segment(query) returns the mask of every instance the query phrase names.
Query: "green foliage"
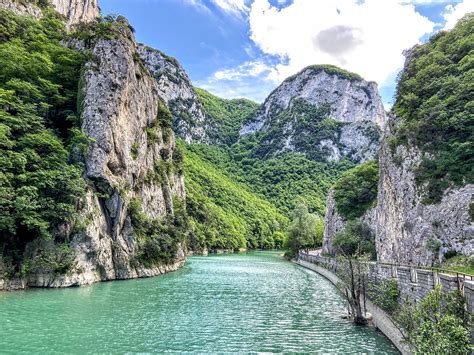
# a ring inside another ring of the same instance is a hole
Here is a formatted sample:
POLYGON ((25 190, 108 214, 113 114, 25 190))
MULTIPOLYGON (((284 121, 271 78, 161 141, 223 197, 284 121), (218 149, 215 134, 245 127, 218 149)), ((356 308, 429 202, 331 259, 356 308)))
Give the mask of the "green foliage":
POLYGON ((362 216, 367 210, 373 206, 377 195, 379 175, 378 168, 378 163, 375 161, 369 161, 354 168, 344 173, 334 186, 334 199, 338 213, 348 220, 351 220, 362 216))
POLYGON ((7 251, 17 259, 21 259, 25 244, 37 238, 51 239, 54 227, 73 218, 77 201, 84 194, 84 184, 81 177, 82 167, 70 164, 71 156, 65 148, 66 144, 72 149, 84 150, 87 143, 73 128, 78 122, 76 111, 76 96, 81 67, 85 59, 82 55, 61 45, 61 41, 67 38, 64 29, 64 25, 56 16, 48 11, 40 21, 27 17, 18 17, 7 11, 1 10, 0 16, 0 60, 2 64, 0 68, 0 153, 2 160, 0 167, 0 249, 7 251))
POLYGON ((451 256, 447 253, 443 256, 447 259, 438 267, 445 269, 451 270, 468 274, 474 275, 474 255, 468 256, 460 255, 456 255, 454 252, 451 256))
POLYGON ((258 104, 247 99, 236 99, 228 100, 217 97, 202 89, 195 88, 196 93, 198 94, 199 100, 202 103, 204 111, 207 117, 208 125, 213 128, 208 132, 209 136, 212 141, 229 145, 235 143, 238 137, 239 128, 244 120, 253 112, 258 108, 258 104))
POLYGON ((402 119, 395 133, 398 144, 408 142, 417 146, 425 155, 415 174, 417 182, 423 189, 426 203, 435 203, 441 199, 444 191, 450 186, 460 186, 474 182, 474 132, 472 128, 474 124, 473 84, 474 78, 474 14, 467 14, 452 31, 436 33, 428 43, 413 49, 398 84, 396 101, 392 110, 402 119))
POLYGON ((304 203, 300 202, 296 207, 293 215, 293 219, 290 224, 287 231, 287 238, 285 242, 285 248, 289 250, 291 255, 293 256, 297 254, 299 250, 312 248, 322 246, 323 228, 323 221, 321 217, 315 214, 309 213, 307 207, 304 203))
POLYGON ((296 74, 287 78, 285 81, 292 81, 303 72, 307 70, 312 70, 315 74, 323 71, 329 74, 333 74, 352 81, 360 81, 364 79, 357 74, 347 71, 336 66, 331 65, 327 64, 321 64, 319 65, 313 65, 306 67, 296 74))
POLYGON ((45 273, 56 275, 65 275, 74 265, 75 252, 68 244, 54 244, 46 248, 38 249, 38 255, 34 256, 31 260, 22 265, 21 273, 25 276, 30 272, 45 273))
MULTIPOLYGON (((91 22, 84 23, 80 23, 74 26, 73 30, 71 33, 71 38, 82 41, 86 48, 91 48, 94 44, 100 40, 113 40, 118 38, 124 32, 120 29, 128 29, 132 34, 135 30, 130 26, 125 18, 121 16, 110 14, 112 15, 103 16, 91 22)), ((133 58, 137 63, 141 64, 141 60, 134 52, 133 58)))
POLYGON ((174 202, 174 213, 161 218, 153 219, 148 217, 143 211, 140 200, 134 198, 129 201, 128 209, 135 235, 138 237, 138 250, 134 260, 137 263, 149 268, 161 264, 168 264, 174 262, 179 248, 180 244, 184 244, 189 227, 188 220, 184 206, 184 202, 176 199, 174 202))
POLYGON ((397 323, 401 326, 406 341, 412 348, 415 354, 468 354, 473 350, 470 344, 471 317, 465 308, 465 299, 459 291, 449 293, 441 291, 441 286, 437 285, 418 305, 413 305, 408 302, 404 305, 396 318, 397 323))
POLYGON ((190 238, 191 248, 198 249, 206 247, 210 249, 268 248, 273 248, 281 245, 281 234, 287 223, 287 219, 279 213, 275 207, 260 197, 249 191, 248 187, 223 174, 216 166, 205 160, 192 149, 193 147, 179 141, 178 145, 184 156, 183 167, 184 165, 187 198, 186 202, 188 214, 191 218, 192 232, 190 238))
POLYGON ((173 122, 173 118, 171 113, 168 107, 164 101, 160 98, 158 103, 158 107, 156 120, 159 127, 163 129, 171 129, 173 122))
POLYGON ((391 314, 397 310, 399 305, 398 300, 400 293, 396 279, 387 279, 378 284, 369 283, 367 292, 370 299, 379 307, 391 314))
POLYGON ((130 151, 131 156, 135 161, 138 157, 139 149, 139 144, 136 142, 132 144, 130 151))
POLYGON ((368 256, 371 260, 376 260, 375 236, 367 225, 363 222, 356 220, 354 220, 347 223, 343 232, 337 233, 334 242, 334 246, 339 254, 349 257, 359 257, 368 256))
POLYGON ((313 161, 299 153, 287 153, 264 160, 256 158, 252 155, 252 151, 258 144, 258 140, 249 136, 247 139, 242 139, 232 147, 200 145, 191 145, 186 148, 198 155, 201 159, 214 166, 223 174, 233 180, 246 185, 252 191, 263 197, 277 207, 280 211, 289 218, 302 196, 310 211, 324 217, 326 196, 328 191, 343 171, 353 166, 352 162, 344 161, 337 163, 322 163, 313 161))

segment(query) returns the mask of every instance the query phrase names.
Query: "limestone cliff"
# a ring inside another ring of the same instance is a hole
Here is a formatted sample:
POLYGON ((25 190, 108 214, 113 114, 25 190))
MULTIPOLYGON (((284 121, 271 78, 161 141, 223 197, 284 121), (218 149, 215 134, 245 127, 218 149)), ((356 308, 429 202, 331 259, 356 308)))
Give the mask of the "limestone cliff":
POLYGON ((257 132, 263 135, 261 155, 273 155, 285 151, 295 151, 303 153, 316 160, 337 161, 347 157, 357 162, 361 162, 373 159, 378 151, 380 131, 385 121, 385 112, 375 83, 365 81, 356 75, 331 66, 312 66, 306 68, 296 75, 285 80, 278 88, 273 91, 257 111, 250 118, 246 120, 240 130, 241 136, 257 132))
POLYGON ((68 27, 81 23, 87 23, 93 21, 100 16, 100 12, 97 0, 49 0, 56 10, 58 12, 63 15, 67 18, 67 27, 68 27))
POLYGON ((13 11, 16 15, 25 16, 31 16, 38 19, 42 17, 42 7, 48 4, 52 5, 57 12, 66 18, 66 25, 68 28, 78 24, 91 22, 100 16, 100 11, 96 0, 47 0, 43 2, 37 2, 25 0, 0 0, 0 9, 7 9, 13 11))
MULTIPOLYGON (((379 181, 376 207, 367 211, 360 219, 367 224, 377 237, 375 238, 378 261, 385 262, 430 266, 443 260, 443 255, 449 252, 468 256, 474 254, 474 224, 469 212, 474 199, 474 185, 468 184, 459 188, 451 188, 446 190, 440 202, 432 204, 423 203, 422 188, 416 182, 414 172, 422 160, 420 151, 413 145, 406 146, 400 145, 394 151, 389 145, 393 127, 397 124, 398 118, 391 118, 385 132, 382 140, 379 158, 379 181)), ((336 234, 344 229, 346 222, 337 211, 332 192, 328 195, 323 242, 323 253, 334 253, 333 242, 336 234)))
POLYGON ((176 151, 174 134, 171 127, 171 116, 159 93, 158 85, 139 58, 137 45, 128 22, 121 16, 110 25, 114 35, 106 39, 97 38, 89 49, 90 59, 83 70, 79 95, 81 111, 82 131, 89 141, 87 152, 83 155, 84 177, 87 184, 87 194, 77 203, 78 215, 71 223, 57 227, 55 240, 37 240, 26 247, 25 257, 30 268, 25 279, 8 281, 0 280, 0 289, 22 288, 26 286, 39 287, 65 287, 92 283, 98 281, 153 276, 177 269, 185 260, 183 239, 174 237, 172 222, 175 211, 174 200, 185 200, 184 182, 179 155, 176 151), (57 269, 67 264, 67 270, 57 269))
POLYGON ((390 128, 396 123, 392 122, 387 127, 386 137, 383 141, 380 156, 380 177, 376 213, 376 246, 379 260, 420 265, 430 265, 434 262, 439 261, 445 253, 449 251, 464 255, 471 255, 474 251, 474 225, 469 212, 474 196, 474 185, 468 184, 460 188, 451 188, 445 191, 440 202, 433 204, 423 204, 422 186, 417 186, 414 171, 421 162, 421 152, 414 146, 399 146, 393 152, 388 143, 391 136, 390 128))
POLYGON ((173 127, 177 136, 189 143, 209 143, 209 138, 207 132, 209 129, 202 106, 187 74, 183 68, 176 59, 168 56, 160 51, 144 45, 138 45, 138 52, 145 65, 152 74, 157 83, 158 92, 168 105, 173 115, 173 127))

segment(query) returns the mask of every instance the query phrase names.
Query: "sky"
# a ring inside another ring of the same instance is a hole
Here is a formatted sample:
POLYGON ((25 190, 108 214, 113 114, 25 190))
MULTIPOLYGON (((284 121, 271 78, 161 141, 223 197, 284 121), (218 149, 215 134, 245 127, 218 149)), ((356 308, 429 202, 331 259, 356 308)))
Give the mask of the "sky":
POLYGON ((260 102, 287 77, 312 64, 332 64, 359 74, 367 80, 377 82, 385 106, 389 109, 393 102, 397 75, 403 66, 404 60, 403 51, 418 43, 423 43, 435 32, 452 28, 458 19, 468 12, 474 12, 474 0, 98 0, 103 14, 118 14, 126 16, 136 31, 137 40, 178 59, 187 72, 195 86, 203 88, 218 96, 226 98, 244 97, 260 102))

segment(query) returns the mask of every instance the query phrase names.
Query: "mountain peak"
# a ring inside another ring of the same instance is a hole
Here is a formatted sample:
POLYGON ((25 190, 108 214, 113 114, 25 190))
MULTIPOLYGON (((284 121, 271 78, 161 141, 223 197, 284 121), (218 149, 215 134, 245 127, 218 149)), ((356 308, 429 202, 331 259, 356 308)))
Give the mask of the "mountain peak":
POLYGON ((263 136, 260 149, 262 156, 273 155, 286 151, 296 151, 308 155, 311 159, 327 161, 338 161, 347 157, 357 162, 373 159, 377 155, 380 132, 385 124, 386 116, 376 83, 366 81, 358 75, 331 65, 313 65, 305 68, 295 75, 286 79, 279 87, 272 92, 256 112, 245 121, 240 130, 241 136, 258 132, 263 136))
POLYGON ((336 75, 342 78, 352 81, 364 81, 364 79, 359 75, 336 66, 329 64, 314 64, 308 66, 304 68, 296 74, 293 75, 287 78, 285 81, 291 81, 298 77, 301 74, 306 71, 310 71, 315 74, 320 74, 318 73, 324 72, 330 75, 336 75))

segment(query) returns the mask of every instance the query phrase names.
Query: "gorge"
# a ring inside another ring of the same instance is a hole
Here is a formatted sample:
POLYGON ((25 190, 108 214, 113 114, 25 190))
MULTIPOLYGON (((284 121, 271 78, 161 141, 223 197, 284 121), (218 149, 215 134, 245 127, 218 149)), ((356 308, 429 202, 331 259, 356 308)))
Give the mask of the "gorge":
MULTIPOLYGON (((103 316, 117 321, 123 329, 132 328, 119 342, 102 342, 91 335, 84 352, 171 351, 266 351, 270 352, 345 351, 396 353, 397 349, 373 329, 357 328, 339 317, 344 310, 343 295, 322 278, 284 260, 281 253, 254 250, 286 250, 288 258, 297 258, 300 250, 315 249, 321 259, 372 262, 430 268, 434 290, 438 271, 474 273, 473 77, 474 17, 469 13, 450 31, 442 31, 406 52, 406 64, 400 75, 393 109, 386 113, 376 83, 328 63, 310 65, 282 81, 261 104, 245 99, 224 99, 193 85, 189 75, 176 59, 135 39, 135 29, 123 15, 101 15, 97 0, 0 0, 0 157, 0 291, 17 291, 32 288, 63 288, 90 285, 72 290, 0 293, 0 312, 6 320, 0 347, 11 349, 23 332, 41 329, 42 315, 29 322, 27 313, 53 305, 59 309, 66 307, 64 297, 71 297, 78 324, 67 329, 71 337, 86 333, 89 319, 96 332, 113 333, 96 308, 104 305, 103 316), (92 284, 104 281, 147 278, 172 272, 169 276, 118 283, 92 284), (183 340, 172 339, 172 335, 194 333, 195 337, 183 340), (211 320, 222 318, 221 330, 211 327, 211 320), (250 253, 211 257, 206 255, 246 251, 250 253), (128 322, 120 320, 121 312, 129 313, 128 322), (151 331, 160 333, 164 338, 157 342, 151 331)), ((54 321, 46 326, 52 331, 40 349, 27 342, 20 352, 47 351, 54 341, 57 353, 80 351, 71 343, 55 340, 62 331, 54 321)), ((401 312, 407 303, 399 291, 397 301, 401 312)), ((67 313, 58 313, 57 324, 66 324, 67 313)), ((360 286, 375 286, 378 281, 362 279, 360 286)), ((460 282, 452 291, 465 292, 460 282)), ((428 291, 414 303, 421 304, 428 291)))

